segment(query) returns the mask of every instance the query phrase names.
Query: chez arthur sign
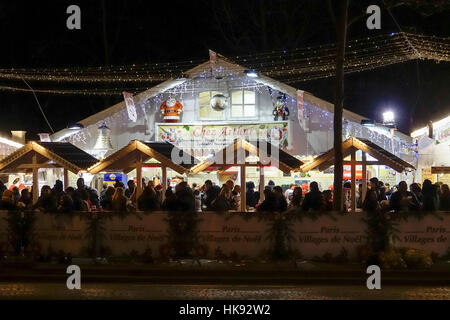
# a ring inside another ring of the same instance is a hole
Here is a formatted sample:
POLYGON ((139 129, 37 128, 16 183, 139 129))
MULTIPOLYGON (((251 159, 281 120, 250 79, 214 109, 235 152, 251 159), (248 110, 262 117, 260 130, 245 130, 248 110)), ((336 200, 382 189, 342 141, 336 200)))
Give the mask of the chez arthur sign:
POLYGON ((282 147, 288 147, 288 138, 289 126, 288 121, 278 121, 280 122, 252 123, 216 124, 201 125, 195 124, 177 124, 157 123, 156 126, 157 141, 166 141, 171 143, 180 148, 220 150, 227 146, 236 139, 250 140, 252 141, 263 140, 278 144, 282 147))

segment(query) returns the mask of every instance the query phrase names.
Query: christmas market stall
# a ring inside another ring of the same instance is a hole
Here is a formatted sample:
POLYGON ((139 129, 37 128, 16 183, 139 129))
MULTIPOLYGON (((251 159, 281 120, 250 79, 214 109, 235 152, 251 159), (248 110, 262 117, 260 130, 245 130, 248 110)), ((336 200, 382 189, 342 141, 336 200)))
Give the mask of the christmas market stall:
POLYGON ((88 168, 98 161, 98 160, 89 154, 68 142, 40 142, 30 141, 23 146, 0 161, 0 173, 25 174, 32 174, 33 197, 33 201, 36 202, 39 195, 40 186, 44 184, 49 184, 56 179, 62 176, 64 188, 69 187, 69 172, 73 173, 73 179, 76 179, 79 173, 87 172, 88 168))
MULTIPOLYGON (((155 185, 161 183, 163 190, 163 195, 167 187, 167 168, 171 169, 180 174, 186 174, 191 167, 195 165, 198 161, 190 155, 172 145, 166 142, 146 142, 137 140, 133 140, 126 146, 90 167, 88 171, 92 174, 111 172, 128 174, 134 170, 136 179, 137 193, 138 196, 143 188, 142 182, 143 174, 143 170, 148 169, 153 169, 153 176, 148 178, 154 181, 156 177, 158 180, 155 185), (160 172, 155 171, 159 168, 160 172)), ((116 179, 109 179, 113 182, 116 179)))
POLYGON ((265 185, 264 174, 266 167, 273 167, 277 168, 285 174, 290 175, 293 170, 303 165, 303 162, 288 153, 265 141, 250 142, 243 139, 237 139, 225 148, 217 152, 193 167, 191 168, 190 172, 195 174, 204 171, 214 171, 225 172, 234 167, 238 167, 240 179, 235 179, 240 181, 241 191, 241 211, 246 211, 246 180, 247 182, 246 168, 251 167, 258 167, 260 176, 259 181, 260 191, 260 197, 264 196, 262 191, 265 185))
MULTIPOLYGON (((366 139, 353 137, 350 137, 342 142, 342 148, 344 160, 344 166, 351 166, 351 188, 350 197, 351 201, 350 208, 353 213, 356 208, 356 183, 357 179, 361 181, 362 187, 362 196, 364 200, 367 189, 368 166, 388 166, 397 172, 401 173, 406 171, 416 169, 412 165, 372 142, 366 139), (359 177, 357 172, 359 170, 359 177)), ((334 165, 334 148, 330 150, 300 167, 301 172, 308 172, 317 168, 320 172, 334 165)))

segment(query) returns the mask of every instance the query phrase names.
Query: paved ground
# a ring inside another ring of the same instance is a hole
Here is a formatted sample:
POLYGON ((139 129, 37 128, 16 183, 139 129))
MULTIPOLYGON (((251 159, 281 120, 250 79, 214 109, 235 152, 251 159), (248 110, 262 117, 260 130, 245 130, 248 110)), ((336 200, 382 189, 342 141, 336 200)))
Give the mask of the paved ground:
POLYGON ((90 283, 82 285, 82 290, 69 290, 65 287, 65 283, 61 284, 55 283, 0 283, 0 299, 125 299, 165 299, 169 300, 190 299, 222 299, 226 300, 241 299, 269 299, 298 300, 307 299, 312 300, 355 299, 393 299, 436 300, 450 300, 450 286, 438 287, 386 286, 379 290, 370 290, 361 286, 234 286, 206 285, 163 285, 141 284, 100 284, 90 283))

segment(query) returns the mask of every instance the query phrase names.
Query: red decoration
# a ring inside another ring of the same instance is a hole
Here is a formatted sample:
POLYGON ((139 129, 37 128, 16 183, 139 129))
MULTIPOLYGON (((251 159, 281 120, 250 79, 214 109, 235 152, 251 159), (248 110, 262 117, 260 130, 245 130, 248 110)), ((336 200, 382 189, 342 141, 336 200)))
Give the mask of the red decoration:
POLYGON ((161 111, 163 114, 164 118, 164 122, 169 123, 177 123, 180 119, 180 112, 181 114, 183 108, 182 104, 174 99, 168 99, 167 101, 163 102, 163 103, 160 107, 161 111))

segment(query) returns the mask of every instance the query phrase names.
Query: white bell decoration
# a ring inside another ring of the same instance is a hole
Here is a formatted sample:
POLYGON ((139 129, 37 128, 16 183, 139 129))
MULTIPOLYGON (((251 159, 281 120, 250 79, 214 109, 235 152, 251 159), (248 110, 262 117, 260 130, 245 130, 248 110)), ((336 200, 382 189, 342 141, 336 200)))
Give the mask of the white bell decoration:
POLYGON ((111 142, 110 133, 111 131, 109 127, 104 123, 97 129, 99 130, 99 134, 96 142, 94 148, 93 148, 95 153, 98 153, 98 155, 102 154, 104 155, 108 151, 114 149, 111 142))

